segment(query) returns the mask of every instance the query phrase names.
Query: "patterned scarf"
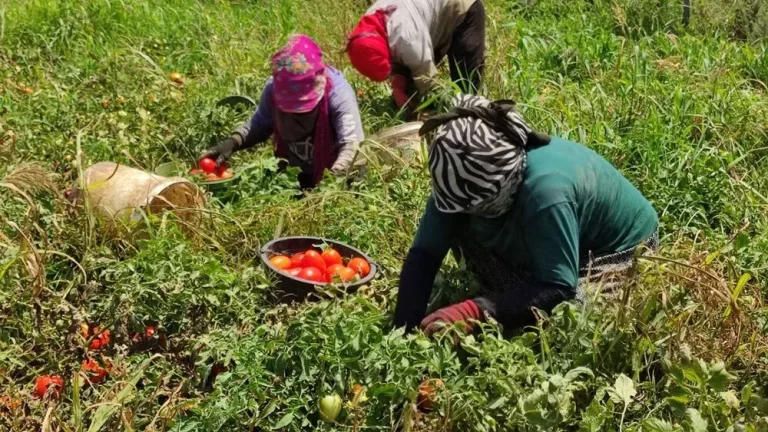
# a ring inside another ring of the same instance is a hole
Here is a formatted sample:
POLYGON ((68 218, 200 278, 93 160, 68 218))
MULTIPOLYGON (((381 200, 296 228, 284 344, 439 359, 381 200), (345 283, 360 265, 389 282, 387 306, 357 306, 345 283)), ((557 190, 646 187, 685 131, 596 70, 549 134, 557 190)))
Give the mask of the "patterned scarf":
POLYGON ((429 165, 432 178, 433 192, 438 209, 446 213, 462 212, 489 218, 497 217, 510 210, 527 164, 527 151, 529 140, 545 144, 550 137, 533 133, 520 114, 514 111, 514 101, 500 101, 492 102, 482 97, 462 94, 453 98, 451 111, 428 120, 420 130, 422 136, 438 128, 437 134, 429 148, 429 165))
MULTIPOLYGON (((291 115, 291 113, 306 113, 319 106, 319 111, 315 125, 313 138, 312 187, 322 179, 324 169, 330 169, 336 159, 337 148, 335 150, 333 132, 330 124, 329 105, 328 100, 332 90, 332 83, 322 59, 323 55, 318 45, 306 35, 295 35, 290 37, 286 45, 272 57, 274 104, 277 108, 277 115, 291 115)), ((274 128, 274 139, 276 146, 275 155, 280 158, 288 158, 288 145, 279 128, 274 128)))

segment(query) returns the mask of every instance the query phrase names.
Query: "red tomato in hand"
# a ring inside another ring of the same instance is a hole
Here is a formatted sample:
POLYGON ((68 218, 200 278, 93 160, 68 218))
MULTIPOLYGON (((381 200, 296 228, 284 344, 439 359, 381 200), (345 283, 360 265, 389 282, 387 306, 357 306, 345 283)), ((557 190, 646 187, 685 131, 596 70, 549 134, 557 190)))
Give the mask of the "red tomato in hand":
POLYGON ((322 272, 318 269, 314 267, 304 267, 299 273, 296 277, 306 280, 316 282, 326 282, 322 272))
POLYGON ((279 270, 283 270, 287 269, 291 267, 291 259, 286 256, 282 255, 277 255, 270 258, 269 261, 271 264, 279 270))
POLYGON ((312 267, 318 269, 322 273, 324 273, 326 269, 326 263, 318 252, 314 250, 307 250, 304 255, 301 263, 303 268, 312 267))
POLYGON ((321 256, 328 267, 335 265, 342 265, 342 258, 338 251, 332 248, 329 248, 322 252, 321 256))
POLYGON ((302 269, 301 267, 292 268, 294 267, 288 269, 282 270, 282 271, 287 274, 294 277, 298 277, 299 273, 303 270, 302 269))
POLYGON ((206 173, 211 174, 215 173, 216 171, 216 163, 213 159, 209 158, 204 158, 199 161, 199 168, 206 173))
POLYGON ((291 258, 291 267, 289 268, 302 268, 302 260, 304 256, 304 253, 296 253, 298 254, 294 254, 291 258))
POLYGON ((348 263, 347 267, 351 268, 357 272, 363 277, 367 276, 370 272, 370 265, 365 259, 357 257, 359 258, 354 258, 348 263))
POLYGON ((63 390, 64 382, 61 377, 54 375, 43 375, 36 378, 34 393, 37 397, 42 399, 48 394, 53 398, 58 398, 63 390))

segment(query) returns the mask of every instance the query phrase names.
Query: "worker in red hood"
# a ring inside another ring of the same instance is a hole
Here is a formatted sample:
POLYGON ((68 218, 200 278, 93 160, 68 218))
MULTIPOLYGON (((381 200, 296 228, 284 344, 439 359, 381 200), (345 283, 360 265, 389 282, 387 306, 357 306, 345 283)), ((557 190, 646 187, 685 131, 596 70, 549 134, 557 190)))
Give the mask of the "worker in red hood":
POLYGON ((414 96, 423 94, 435 87, 436 65, 448 55, 451 79, 466 93, 476 93, 480 84, 484 68, 485 46, 485 23, 486 15, 482 0, 377 0, 362 18, 348 38, 347 51, 353 66, 363 75, 374 81, 381 82, 389 79, 393 90, 393 98, 398 107, 414 108, 418 103, 419 98, 414 96))

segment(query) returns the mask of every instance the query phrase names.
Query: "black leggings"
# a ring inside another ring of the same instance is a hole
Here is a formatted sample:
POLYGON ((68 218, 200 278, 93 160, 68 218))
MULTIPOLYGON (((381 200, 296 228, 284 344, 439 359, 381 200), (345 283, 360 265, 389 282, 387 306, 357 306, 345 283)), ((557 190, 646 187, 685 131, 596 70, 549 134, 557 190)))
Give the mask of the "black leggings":
POLYGON ((452 81, 456 82, 464 93, 476 94, 479 89, 485 66, 485 30, 486 12, 482 0, 477 0, 468 10, 463 21, 455 30, 452 38, 451 45, 447 53, 449 61, 450 74, 452 81))

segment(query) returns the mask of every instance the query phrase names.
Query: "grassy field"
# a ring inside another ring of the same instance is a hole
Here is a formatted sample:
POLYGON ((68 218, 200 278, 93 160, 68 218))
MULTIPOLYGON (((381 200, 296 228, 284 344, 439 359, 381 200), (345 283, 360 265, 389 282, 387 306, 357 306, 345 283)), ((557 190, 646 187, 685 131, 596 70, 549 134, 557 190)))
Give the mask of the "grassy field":
MULTIPOLYGON (((215 102, 229 93, 257 97, 269 72, 269 57, 292 32, 307 32, 324 47, 328 61, 343 70, 358 93, 367 134, 404 121, 390 106, 387 87, 370 83, 354 72, 342 52, 346 33, 368 5, 365 0, 0 0, 0 411, 0 430, 109 431, 397 430, 401 431, 610 430, 643 431, 768 430, 768 308, 764 302, 768 253, 768 42, 768 7, 752 0, 727 2, 695 0, 689 26, 683 27, 679 2, 627 0, 487 0, 489 64, 485 93, 492 98, 514 98, 535 128, 582 142, 608 158, 650 199, 661 216, 661 256, 643 259, 617 302, 596 298, 586 305, 565 304, 543 320, 538 331, 505 340, 492 323, 454 348, 448 338, 431 339, 390 329, 398 275, 429 190, 428 171, 400 166, 371 169, 367 178, 346 189, 342 180, 329 178, 303 200, 293 200, 297 186, 290 175, 276 173, 276 161, 268 148, 236 155, 236 168, 244 175, 238 188, 209 198, 203 222, 190 229, 169 218, 148 218, 132 230, 112 231, 92 213, 71 207, 62 196, 84 167, 106 159, 149 169, 170 158, 192 158, 227 133, 248 114, 214 107, 215 102), (259 246, 277 235, 321 235, 347 242, 369 253, 384 268, 374 283, 354 295, 319 293, 320 300, 290 307, 269 301, 270 280, 256 257, 259 246), (111 329, 112 343, 102 353, 89 353, 78 331, 84 321, 111 329), (423 414, 415 406, 418 383, 428 377, 444 380, 435 411, 423 414), (55 373, 66 380, 60 399, 43 401, 32 396, 36 376, 55 373), (111 361, 110 377, 100 384, 89 384, 79 370, 88 354, 111 361), (318 421, 317 399, 333 392, 344 397, 344 410, 334 425, 318 421), (148 325, 158 326, 155 338, 136 345, 131 339, 148 325), (367 401, 350 393, 356 382, 366 387, 367 401), (169 81, 171 71, 184 75, 182 86, 169 81)), ((467 294, 462 272, 449 262, 444 267, 445 302, 467 294)))

